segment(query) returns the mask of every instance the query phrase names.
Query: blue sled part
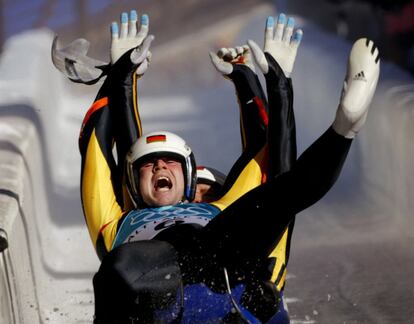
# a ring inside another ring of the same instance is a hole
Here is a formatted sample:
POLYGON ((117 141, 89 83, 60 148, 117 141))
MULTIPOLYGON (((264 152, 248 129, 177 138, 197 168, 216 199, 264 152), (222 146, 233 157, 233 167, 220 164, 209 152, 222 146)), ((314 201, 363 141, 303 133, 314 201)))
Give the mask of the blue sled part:
MULTIPOLYGON (((180 323, 182 324, 205 323, 216 323, 221 322, 227 316, 235 311, 230 295, 226 293, 223 294, 212 291, 205 284, 195 284, 184 287, 184 309, 180 323)), ((251 313, 240 305, 240 300, 245 288, 244 285, 237 285, 232 291, 232 296, 239 308, 244 318, 251 324, 261 324, 261 322, 251 313)), ((180 312, 180 303, 178 299, 175 304, 168 309, 156 312, 156 320, 162 322, 168 322, 172 321, 178 317, 180 312)), ((279 310, 268 323, 271 324, 289 324, 289 316, 281 301, 279 310)))

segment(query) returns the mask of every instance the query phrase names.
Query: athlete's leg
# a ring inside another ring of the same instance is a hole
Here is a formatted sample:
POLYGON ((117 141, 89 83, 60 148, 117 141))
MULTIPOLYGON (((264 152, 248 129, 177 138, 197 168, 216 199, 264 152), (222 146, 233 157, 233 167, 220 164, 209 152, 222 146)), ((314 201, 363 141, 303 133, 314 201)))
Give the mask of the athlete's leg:
POLYGON ((333 125, 313 144, 303 153, 291 170, 251 191, 245 195, 225 210, 209 223, 205 228, 206 238, 222 256, 224 262, 232 262, 243 256, 262 257, 277 243, 283 230, 289 223, 293 214, 299 212, 313 204, 323 197, 336 180, 341 170, 351 144, 351 140, 363 125, 374 93, 379 73, 379 65, 378 52, 371 41, 364 39, 356 42, 351 50, 347 74, 341 99, 333 125))
POLYGON ((181 277, 175 250, 169 243, 157 241, 140 241, 124 244, 108 253, 103 260, 99 270, 95 275, 93 280, 95 297, 95 324, 118 323, 153 323, 155 312, 164 310, 166 321, 169 315, 175 312, 176 316, 169 316, 169 322, 179 316, 182 306, 180 302, 181 282, 181 277))
POLYGON ((291 171, 285 173, 250 191, 222 212, 205 227, 206 238, 223 257, 226 262, 235 262, 246 257, 253 259, 267 257, 279 240, 281 235, 292 219, 293 215, 312 205, 325 195, 337 179, 350 147, 351 141, 337 134, 330 128, 313 144, 303 153, 291 171))

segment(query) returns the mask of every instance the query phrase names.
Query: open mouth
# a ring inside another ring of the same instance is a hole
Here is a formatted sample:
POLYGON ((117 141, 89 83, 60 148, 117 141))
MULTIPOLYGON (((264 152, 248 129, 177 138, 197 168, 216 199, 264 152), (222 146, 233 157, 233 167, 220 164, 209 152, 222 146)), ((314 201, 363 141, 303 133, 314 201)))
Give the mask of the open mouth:
POLYGON ((171 180, 167 177, 165 176, 161 176, 155 180, 155 184, 154 186, 156 191, 167 191, 171 189, 172 188, 172 184, 171 180))

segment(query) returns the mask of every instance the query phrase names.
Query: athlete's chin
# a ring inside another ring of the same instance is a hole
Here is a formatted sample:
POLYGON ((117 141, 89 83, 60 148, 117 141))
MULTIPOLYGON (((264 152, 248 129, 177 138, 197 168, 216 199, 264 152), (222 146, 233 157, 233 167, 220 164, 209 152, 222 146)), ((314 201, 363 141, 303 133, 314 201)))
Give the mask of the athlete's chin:
POLYGON ((152 197, 153 205, 159 207, 164 206, 177 204, 179 201, 174 192, 169 191, 163 192, 155 192, 152 197))

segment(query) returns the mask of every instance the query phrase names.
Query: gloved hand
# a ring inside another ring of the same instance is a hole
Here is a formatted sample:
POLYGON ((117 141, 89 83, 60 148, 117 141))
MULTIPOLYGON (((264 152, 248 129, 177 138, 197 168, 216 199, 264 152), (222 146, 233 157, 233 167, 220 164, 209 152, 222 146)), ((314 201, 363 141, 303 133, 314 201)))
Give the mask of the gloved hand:
POLYGON ((335 119, 332 126, 337 133, 347 138, 354 138, 365 123, 369 107, 373 97, 379 77, 380 67, 379 51, 372 41, 365 38, 361 38, 355 42, 350 53, 347 70, 340 101, 337 111, 335 119))
POLYGON ((248 66, 255 74, 255 67, 252 59, 252 55, 250 49, 248 45, 244 45, 233 48, 221 48, 216 54, 212 52, 209 53, 212 62, 217 71, 225 76, 230 75, 233 71, 236 64, 248 66))
POLYGON ((56 35, 52 45, 51 54, 52 62, 56 68, 72 81, 76 83, 93 84, 97 82, 102 77, 107 74, 110 66, 108 63, 98 60, 92 58, 87 55, 90 44, 86 39, 81 38, 74 41, 65 47, 58 49, 58 38, 56 35))
MULTIPOLYGON (((275 31, 273 17, 267 17, 264 41, 264 52, 271 55, 281 67, 286 77, 290 77, 293 70, 294 63, 296 58, 297 51, 303 36, 303 31, 299 28, 293 34, 294 24, 294 19, 290 16, 286 23, 286 16, 282 13, 278 16, 278 20, 275 31)), ((268 63, 263 52, 257 44, 253 41, 249 39, 248 44, 251 49, 256 62, 264 74, 267 74, 269 69, 268 63)))
POLYGON ((148 34, 148 30, 149 20, 147 15, 141 16, 141 26, 137 33, 137 16, 136 11, 131 11, 129 21, 127 13, 122 13, 121 18, 121 32, 119 35, 119 29, 116 22, 112 23, 111 28, 111 64, 98 60, 92 58, 87 55, 90 44, 86 39, 77 39, 64 48, 57 49, 58 40, 57 35, 53 42, 51 51, 52 61, 56 68, 72 81, 77 83, 90 84, 94 84, 109 73, 113 64, 124 54, 130 49, 137 48, 131 52, 131 60, 134 65, 138 65, 136 73, 141 76, 147 69, 151 58, 149 46, 154 37, 148 34), (144 43, 144 39, 149 39, 146 45, 138 47, 144 43), (143 52, 145 54, 142 58, 143 52))
POLYGON ((141 22, 139 30, 137 28, 137 14, 135 10, 132 10, 128 19, 128 13, 124 12, 121 15, 121 28, 119 33, 118 23, 114 22, 111 25, 111 63, 115 64, 122 55, 132 48, 136 48, 137 49, 131 52, 131 61, 135 64, 139 64, 136 73, 140 76, 144 74, 148 67, 151 57, 151 53, 149 50, 149 46, 154 37, 152 35, 148 36, 149 24, 149 20, 148 15, 144 14, 141 18, 141 22), (151 40, 145 46, 141 47, 145 39, 151 40))

